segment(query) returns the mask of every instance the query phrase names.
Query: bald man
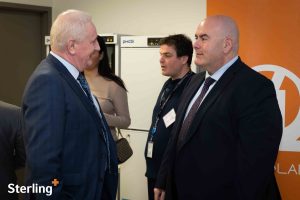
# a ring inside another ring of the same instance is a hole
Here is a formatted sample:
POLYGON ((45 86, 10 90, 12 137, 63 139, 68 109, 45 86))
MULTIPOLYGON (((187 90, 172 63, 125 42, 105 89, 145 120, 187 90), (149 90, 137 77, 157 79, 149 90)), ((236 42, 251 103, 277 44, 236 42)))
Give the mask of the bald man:
POLYGON ((229 16, 211 16, 203 20, 196 29, 194 46, 195 54, 195 64, 205 71, 193 77, 183 94, 183 98, 179 105, 171 139, 169 144, 160 170, 158 179, 156 183, 155 194, 155 199, 183 200, 275 200, 280 198, 274 174, 274 166, 282 134, 282 118, 279 108, 275 90, 272 82, 243 63, 238 55, 239 43, 239 33, 237 25, 229 16))

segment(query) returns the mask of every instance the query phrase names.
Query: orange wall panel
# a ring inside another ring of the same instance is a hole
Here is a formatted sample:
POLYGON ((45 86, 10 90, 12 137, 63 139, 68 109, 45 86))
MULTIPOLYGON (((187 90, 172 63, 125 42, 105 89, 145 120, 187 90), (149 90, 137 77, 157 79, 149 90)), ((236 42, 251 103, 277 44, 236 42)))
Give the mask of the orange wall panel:
POLYGON ((240 29, 240 49, 239 54, 242 60, 250 66, 272 80, 275 86, 279 103, 284 121, 284 129, 278 157, 274 167, 276 176, 280 189, 283 200, 300 200, 300 114, 299 110, 300 104, 300 24, 300 0, 238 0, 207 0, 207 15, 223 14, 230 16, 235 19, 240 29))

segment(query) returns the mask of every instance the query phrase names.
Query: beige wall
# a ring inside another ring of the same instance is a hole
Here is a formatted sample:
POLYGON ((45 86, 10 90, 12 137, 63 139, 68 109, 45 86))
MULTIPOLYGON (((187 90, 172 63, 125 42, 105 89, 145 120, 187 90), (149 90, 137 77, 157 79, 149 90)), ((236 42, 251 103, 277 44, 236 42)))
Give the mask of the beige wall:
POLYGON ((85 1, 79 0, 4 0, 4 1, 0 0, 0 2, 18 3, 25 4, 43 6, 48 6, 53 8, 52 16, 55 18, 57 14, 67 9, 78 9, 83 10, 91 14, 95 23, 99 33, 120 33, 134 35, 165 35, 177 33, 184 33, 188 35, 193 39, 196 27, 200 20, 206 16, 206 0, 191 0, 187 1, 177 0, 167 0, 163 1, 157 0, 129 0, 125 1, 119 0, 87 0, 85 1))
POLYGON ((93 17, 96 26, 99 33, 121 33, 135 35, 164 35, 178 33, 184 33, 193 38, 196 27, 200 20, 206 16, 206 0, 191 0, 187 1, 177 0, 167 0, 163 1, 159 0, 129 0, 125 1, 119 0, 89 0, 85 1, 79 0, 53 0, 53 18, 57 17, 57 14, 67 9, 80 9, 90 13, 93 17))

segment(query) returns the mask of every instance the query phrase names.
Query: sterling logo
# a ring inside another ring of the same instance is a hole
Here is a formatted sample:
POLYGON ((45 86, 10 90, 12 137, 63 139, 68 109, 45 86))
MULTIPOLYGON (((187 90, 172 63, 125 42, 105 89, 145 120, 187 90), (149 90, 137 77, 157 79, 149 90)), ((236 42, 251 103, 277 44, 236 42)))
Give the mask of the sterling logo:
MULTIPOLYGON (((46 196, 51 196, 52 194, 52 189, 53 186, 42 186, 35 183, 29 186, 20 186, 16 184, 11 183, 9 184, 8 185, 8 193, 31 193, 46 194, 46 196)), ((55 188, 59 183, 59 181, 57 179, 53 179, 52 184, 54 185, 55 188)))

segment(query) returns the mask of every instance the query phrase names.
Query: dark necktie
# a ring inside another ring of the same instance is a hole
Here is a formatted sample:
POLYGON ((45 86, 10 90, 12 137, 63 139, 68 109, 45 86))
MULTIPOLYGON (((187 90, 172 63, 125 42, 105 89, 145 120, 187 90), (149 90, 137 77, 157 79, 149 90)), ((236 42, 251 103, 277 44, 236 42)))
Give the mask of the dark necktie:
POLYGON ((86 94, 86 95, 89 99, 93 105, 94 105, 94 104, 91 94, 88 84, 83 73, 79 73, 77 80, 78 80, 82 88, 86 94))
POLYGON ((92 98, 91 92, 90 91, 89 86, 87 82, 83 73, 79 73, 77 80, 78 80, 82 88, 86 94, 86 95, 92 104, 94 108, 99 115, 102 127, 103 136, 107 147, 108 159, 108 165, 110 168, 110 152, 108 138, 109 128, 106 122, 104 122, 103 115, 101 112, 101 108, 98 109, 100 109, 99 113, 96 107, 92 98))
POLYGON ((181 145, 185 138, 189 128, 200 105, 211 84, 214 83, 215 80, 210 77, 209 77, 205 79, 204 84, 204 85, 200 94, 192 106, 188 114, 184 120, 181 128, 179 133, 177 145, 178 147, 181 145))

